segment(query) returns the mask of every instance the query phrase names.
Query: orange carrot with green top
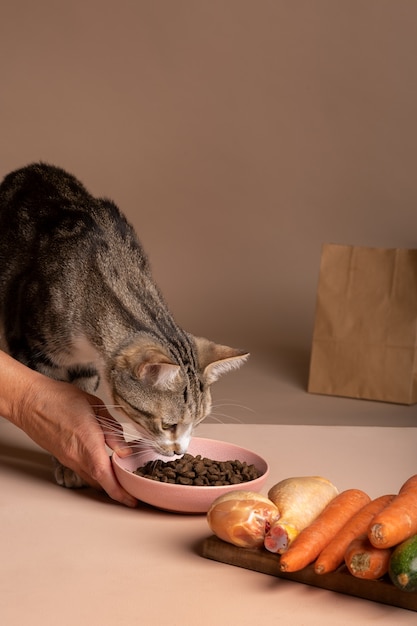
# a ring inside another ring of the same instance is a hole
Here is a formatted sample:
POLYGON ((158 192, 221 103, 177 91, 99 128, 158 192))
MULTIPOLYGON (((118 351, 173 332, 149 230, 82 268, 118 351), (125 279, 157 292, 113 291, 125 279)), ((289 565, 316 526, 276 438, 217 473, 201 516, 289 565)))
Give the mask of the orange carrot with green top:
POLYGON ((370 542, 366 533, 352 540, 345 554, 345 563, 350 573, 357 578, 372 580, 380 578, 389 571, 389 564, 392 552, 392 548, 376 548, 370 542))
POLYGON ((311 524, 302 530, 289 547, 280 557, 280 571, 293 572, 302 569, 314 561, 324 548, 340 530, 349 518, 370 501, 370 497, 364 492, 358 489, 349 489, 340 493, 334 498, 329 503, 325 508, 311 524))
POLYGON ((403 484, 399 492, 389 505, 374 518, 368 533, 368 537, 373 546, 380 548, 388 548, 400 543, 417 533, 417 475, 413 475, 403 484))
POLYGON ((375 516, 387 506, 392 501, 395 496, 391 494, 387 494, 379 497, 366 504, 350 518, 319 555, 314 566, 315 573, 320 574, 324 574, 336 570, 344 561, 344 555, 350 543, 361 534, 366 533, 375 516))

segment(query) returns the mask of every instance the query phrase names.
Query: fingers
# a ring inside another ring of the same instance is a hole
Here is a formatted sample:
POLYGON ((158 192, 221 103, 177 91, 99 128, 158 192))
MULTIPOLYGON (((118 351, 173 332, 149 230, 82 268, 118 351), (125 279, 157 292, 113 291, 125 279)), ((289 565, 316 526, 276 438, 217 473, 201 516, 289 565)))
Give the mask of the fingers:
POLYGON ((137 500, 127 492, 123 488, 116 479, 110 459, 104 451, 104 455, 100 462, 95 461, 90 473, 82 475, 84 472, 81 473, 82 478, 90 485, 95 488, 104 490, 109 496, 111 498, 131 508, 137 507, 137 500))
POLYGON ((107 480, 103 480, 103 483, 101 484, 91 479, 91 477, 84 475, 82 477, 85 482, 93 488, 99 491, 105 491, 110 498, 130 508, 134 508, 137 507, 138 501, 132 496, 123 489, 119 484, 115 478, 114 481, 107 480))
POLYGON ((117 501, 131 508, 135 508, 138 504, 136 499, 124 490, 117 481, 110 464, 111 471, 107 472, 101 483, 101 486, 112 499, 117 501))
POLYGON ((112 463, 104 446, 104 442, 113 450, 120 452, 130 448, 124 438, 124 434, 122 426, 107 410, 97 397, 90 396, 89 400, 95 416, 96 422, 101 427, 94 436, 95 429, 89 428, 88 433, 85 433, 84 446, 78 451, 86 461, 80 475, 88 484, 97 489, 102 489, 113 499, 127 506, 132 508, 137 506, 137 500, 122 488, 114 473, 112 463), (101 436, 97 437, 100 430, 101 436))

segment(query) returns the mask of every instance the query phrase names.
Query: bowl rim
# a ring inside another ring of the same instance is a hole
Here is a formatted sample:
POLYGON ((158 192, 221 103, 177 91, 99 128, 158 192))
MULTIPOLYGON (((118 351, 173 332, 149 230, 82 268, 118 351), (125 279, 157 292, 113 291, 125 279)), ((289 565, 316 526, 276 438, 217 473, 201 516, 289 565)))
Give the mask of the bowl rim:
MULTIPOLYGON (((205 491, 212 493, 216 490, 223 490, 226 488, 233 488, 237 490, 243 486, 247 490, 247 486, 253 484, 258 480, 262 479, 264 481, 268 478, 270 469, 267 460, 255 451, 230 442, 209 438, 192 437, 192 441, 195 441, 204 443, 231 446, 236 449, 237 452, 246 453, 256 458, 262 466, 260 469, 261 474, 255 479, 234 485, 206 485, 202 486, 194 485, 183 485, 158 481, 153 481, 151 479, 135 474, 133 470, 128 469, 123 466, 123 461, 131 456, 121 457, 114 451, 111 458, 112 463, 116 464, 119 469, 130 476, 133 475, 135 480, 139 483, 146 481, 144 484, 148 486, 150 482, 162 489, 183 488, 187 489, 192 488, 194 493, 202 493, 205 491)), ((180 458, 184 455, 173 455, 171 458, 156 454, 155 460, 160 459, 174 460, 180 458)), ((216 461, 221 461, 221 459, 212 459, 216 461)), ((255 461, 250 462, 256 465, 255 461)))

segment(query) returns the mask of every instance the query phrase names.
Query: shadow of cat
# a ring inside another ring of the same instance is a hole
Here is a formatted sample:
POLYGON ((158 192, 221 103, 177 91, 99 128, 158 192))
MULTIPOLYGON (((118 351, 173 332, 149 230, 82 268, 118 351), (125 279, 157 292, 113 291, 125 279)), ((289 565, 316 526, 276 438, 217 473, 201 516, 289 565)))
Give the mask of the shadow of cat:
POLYGON ((43 481, 47 480, 49 483, 53 482, 52 467, 52 461, 50 455, 46 452, 35 450, 30 450, 26 448, 10 445, 0 443, 0 467, 8 468, 17 473, 23 474, 32 478, 34 477, 43 481))
MULTIPOLYGON (((4 469, 14 473, 20 475, 24 478, 44 483, 53 484, 58 489, 65 489, 56 484, 53 474, 53 462, 50 454, 41 450, 34 450, 23 447, 14 446, 0 443, 0 471, 4 469)), ((116 501, 111 499, 104 491, 100 491, 88 486, 80 488, 66 490, 71 497, 76 497, 91 500, 109 505, 123 506, 116 501)), ((139 502, 137 508, 132 510, 140 511, 142 515, 143 513, 155 514, 158 510, 145 503, 139 502)), ((162 514, 167 512, 159 511, 162 514)))

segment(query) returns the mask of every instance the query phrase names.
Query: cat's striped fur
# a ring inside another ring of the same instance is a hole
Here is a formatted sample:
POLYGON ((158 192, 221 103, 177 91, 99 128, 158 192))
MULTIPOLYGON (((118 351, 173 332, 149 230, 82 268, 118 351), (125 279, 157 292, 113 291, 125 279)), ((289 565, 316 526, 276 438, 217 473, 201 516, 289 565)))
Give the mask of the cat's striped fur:
POLYGON ((211 409, 210 385, 221 374, 244 363, 247 353, 192 336, 176 324, 152 278, 149 263, 132 227, 112 201, 93 197, 77 179, 59 168, 40 162, 8 174, 0 186, 0 347, 30 367, 54 378, 72 382, 87 391, 97 393, 109 405, 117 407, 120 416, 129 416, 141 434, 151 440, 156 450, 164 454, 182 453, 186 450, 194 426, 207 416, 211 409))

